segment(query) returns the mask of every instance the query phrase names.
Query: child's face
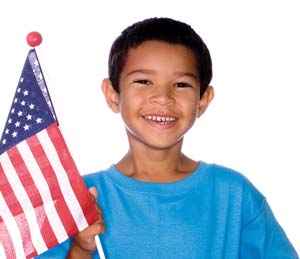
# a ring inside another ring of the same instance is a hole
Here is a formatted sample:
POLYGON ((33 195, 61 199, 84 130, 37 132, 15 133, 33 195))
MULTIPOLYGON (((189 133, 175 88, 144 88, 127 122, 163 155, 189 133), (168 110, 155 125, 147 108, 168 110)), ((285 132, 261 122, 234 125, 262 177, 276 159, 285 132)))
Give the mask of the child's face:
POLYGON ((137 47, 129 50, 127 59, 120 77, 120 93, 118 97, 118 109, 121 113, 122 117, 127 129, 129 141, 135 141, 156 148, 162 149, 171 147, 181 141, 183 136, 192 126, 201 113, 200 96, 200 80, 197 73, 196 60, 192 51, 179 44, 174 45, 160 41, 146 41, 137 47))

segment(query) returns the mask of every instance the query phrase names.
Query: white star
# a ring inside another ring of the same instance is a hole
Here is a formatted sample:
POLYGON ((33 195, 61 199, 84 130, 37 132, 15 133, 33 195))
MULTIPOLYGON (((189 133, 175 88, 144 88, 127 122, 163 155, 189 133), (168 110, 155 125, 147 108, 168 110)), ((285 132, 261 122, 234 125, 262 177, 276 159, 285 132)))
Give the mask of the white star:
POLYGON ((18 117, 21 117, 23 114, 23 112, 21 111, 18 112, 18 117))
POLYGON ((15 98, 14 101, 14 103, 17 103, 18 102, 18 98, 15 98))
POLYGON ((14 107, 11 111, 11 112, 13 115, 15 111, 14 107))
POLYGON ((30 104, 29 107, 31 110, 35 108, 35 105, 34 104, 30 104))
POLYGON ((11 130, 7 129, 5 130, 5 134, 9 134, 9 131, 11 130))
POLYGON ((19 132, 14 131, 12 134, 13 138, 17 137, 18 133, 19 132))
MULTIPOLYGON (((21 79, 20 77, 20 79, 21 84, 24 80, 23 76, 21 79)), ((21 91, 19 87, 18 92, 19 93, 21 91)))
POLYGON ((20 126, 20 122, 18 120, 15 124, 15 127, 19 127, 20 126))
POLYGON ((6 144, 6 139, 3 139, 2 142, 3 145, 6 144))
POLYGON ((26 125, 23 127, 25 131, 28 130, 29 130, 29 125, 28 124, 24 124, 26 125))
POLYGON ((23 100, 22 102, 21 102, 22 107, 23 106, 27 103, 23 100))
POLYGON ((23 92, 24 96, 26 96, 30 93, 28 92, 30 91, 26 90, 23 92))
POLYGON ((27 120, 31 120, 32 119, 32 115, 30 114, 29 114, 26 116, 27 120))
POLYGON ((12 118, 8 119, 8 124, 11 124, 12 123, 12 119, 10 119, 12 118))
POLYGON ((36 120, 37 124, 39 124, 43 121, 42 120, 39 116, 36 120))

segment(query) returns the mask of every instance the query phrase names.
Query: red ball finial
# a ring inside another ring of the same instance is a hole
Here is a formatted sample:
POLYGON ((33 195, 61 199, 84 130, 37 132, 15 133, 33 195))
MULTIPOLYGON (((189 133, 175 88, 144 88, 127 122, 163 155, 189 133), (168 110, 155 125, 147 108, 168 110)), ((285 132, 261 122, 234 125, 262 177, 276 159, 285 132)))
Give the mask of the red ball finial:
POLYGON ((35 47, 40 45, 42 41, 42 37, 40 33, 35 31, 33 31, 28 34, 26 38, 27 42, 31 47, 35 47))

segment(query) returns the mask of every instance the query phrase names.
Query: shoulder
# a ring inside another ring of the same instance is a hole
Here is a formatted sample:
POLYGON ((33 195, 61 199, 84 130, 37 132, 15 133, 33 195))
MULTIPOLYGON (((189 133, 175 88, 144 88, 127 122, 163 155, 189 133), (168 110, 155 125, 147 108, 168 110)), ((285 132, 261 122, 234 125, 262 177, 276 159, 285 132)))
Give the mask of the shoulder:
POLYGON ((97 187, 97 185, 101 185, 104 181, 106 181, 107 176, 114 170, 114 166, 112 165, 107 168, 108 169, 102 170, 101 170, 91 173, 83 175, 82 177, 84 181, 87 188, 92 187, 92 186, 97 187))
POLYGON ((231 204, 234 203, 239 206, 243 216, 242 222, 243 226, 260 214, 263 209, 265 205, 266 199, 264 196, 253 184, 245 175, 240 172, 230 168, 223 166, 215 164, 208 164, 210 172, 209 176, 207 180, 214 189, 214 193, 215 193, 224 200, 228 200, 231 204))
POLYGON ((233 188, 252 191, 253 192, 258 192, 258 191, 247 177, 242 173, 234 169, 220 165, 216 164, 206 164, 207 167, 210 172, 209 177, 217 184, 224 187, 225 188, 233 188))
POLYGON ((253 184, 243 173, 231 168, 216 164, 207 164, 210 169, 210 173, 209 175, 218 187, 223 189, 227 189, 230 191, 242 192, 242 194, 245 198, 249 198, 249 196, 257 197, 259 199, 265 199, 265 198, 262 194, 253 184))

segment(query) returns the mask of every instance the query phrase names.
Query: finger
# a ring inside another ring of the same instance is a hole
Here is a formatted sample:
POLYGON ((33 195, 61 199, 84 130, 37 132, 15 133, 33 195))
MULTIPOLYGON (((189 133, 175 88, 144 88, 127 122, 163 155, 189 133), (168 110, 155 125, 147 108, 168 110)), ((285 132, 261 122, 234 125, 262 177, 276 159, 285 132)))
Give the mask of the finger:
POLYGON ((102 211, 101 207, 97 204, 95 204, 95 207, 97 212, 99 216, 99 218, 102 218, 102 211))
POLYGON ((101 234, 105 232, 105 226, 103 220, 99 219, 100 220, 97 220, 94 224, 89 227, 89 233, 93 235, 94 236, 99 235, 97 234, 101 234))
POLYGON ((104 224, 104 219, 102 215, 103 214, 99 214, 99 217, 97 221, 95 221, 103 224, 104 224))
POLYGON ((91 225, 82 231, 78 233, 75 237, 80 240, 87 240, 95 238, 93 237, 99 234, 104 233, 105 229, 105 227, 104 223, 99 220, 98 220, 91 225))
POLYGON ((74 236, 74 241, 75 239, 76 243, 82 250, 87 251, 93 251, 96 249, 95 236, 96 236, 105 232, 105 228, 104 224, 97 222, 90 226, 86 229, 74 236))
POLYGON ((89 190, 89 192, 95 203, 95 205, 97 212, 99 216, 100 223, 104 223, 104 221, 102 215, 102 211, 101 207, 97 204, 97 200, 98 196, 97 189, 94 187, 90 187, 89 190))
POLYGON ((90 187, 88 190, 90 194, 91 194, 95 201, 97 201, 98 197, 97 189, 94 187, 90 187))

